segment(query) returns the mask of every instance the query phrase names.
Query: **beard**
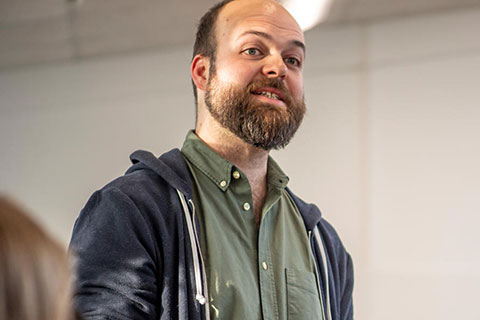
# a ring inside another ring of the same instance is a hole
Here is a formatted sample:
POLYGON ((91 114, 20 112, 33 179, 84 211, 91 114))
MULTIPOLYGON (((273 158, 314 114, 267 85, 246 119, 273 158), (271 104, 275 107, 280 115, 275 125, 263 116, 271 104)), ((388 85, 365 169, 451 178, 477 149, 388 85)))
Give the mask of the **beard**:
POLYGON ((303 97, 298 101, 294 101, 281 79, 264 79, 251 82, 245 89, 234 85, 220 86, 216 74, 208 80, 205 97, 205 103, 212 117, 228 130, 247 143, 259 148, 267 150, 284 148, 292 138, 302 122, 306 110, 303 97), (266 86, 280 90, 285 107, 281 107, 268 103, 259 101, 254 96, 253 92, 266 86))

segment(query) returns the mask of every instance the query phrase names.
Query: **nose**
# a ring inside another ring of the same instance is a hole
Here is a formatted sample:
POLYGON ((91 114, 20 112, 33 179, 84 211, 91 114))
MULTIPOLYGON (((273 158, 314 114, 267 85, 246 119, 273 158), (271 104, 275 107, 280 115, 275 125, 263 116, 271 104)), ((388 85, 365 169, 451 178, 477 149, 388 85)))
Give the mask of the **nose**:
POLYGON ((288 68, 285 63, 282 56, 278 55, 274 54, 276 55, 272 55, 265 60, 266 61, 262 71, 264 75, 268 78, 279 78, 283 80, 286 76, 288 71, 288 68))

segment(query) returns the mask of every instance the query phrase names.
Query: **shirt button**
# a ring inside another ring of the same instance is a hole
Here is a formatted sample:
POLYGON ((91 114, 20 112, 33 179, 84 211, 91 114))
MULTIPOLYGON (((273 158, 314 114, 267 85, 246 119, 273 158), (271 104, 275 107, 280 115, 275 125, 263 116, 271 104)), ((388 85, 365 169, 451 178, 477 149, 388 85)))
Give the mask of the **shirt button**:
POLYGON ((220 183, 221 188, 222 187, 225 187, 227 184, 228 183, 224 180, 223 179, 220 183))
POLYGON ((262 262, 262 268, 265 270, 269 269, 268 268, 267 264, 264 260, 264 262, 262 262))
POLYGON ((246 211, 250 210, 250 204, 247 202, 246 201, 243 205, 243 209, 246 211))
POLYGON ((240 177, 240 173, 238 171, 234 171, 233 174, 233 178, 235 179, 239 179, 240 177))

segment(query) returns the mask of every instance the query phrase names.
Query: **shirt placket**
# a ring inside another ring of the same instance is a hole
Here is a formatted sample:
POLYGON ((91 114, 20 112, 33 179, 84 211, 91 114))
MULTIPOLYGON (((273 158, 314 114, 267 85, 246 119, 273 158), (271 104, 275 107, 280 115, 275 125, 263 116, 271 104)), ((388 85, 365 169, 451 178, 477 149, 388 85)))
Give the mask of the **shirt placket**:
POLYGON ((263 320, 278 319, 277 292, 275 284, 274 272, 274 268, 271 254, 269 238, 269 234, 271 227, 269 223, 269 218, 261 220, 258 237, 258 258, 257 262, 258 266, 260 292, 263 320))

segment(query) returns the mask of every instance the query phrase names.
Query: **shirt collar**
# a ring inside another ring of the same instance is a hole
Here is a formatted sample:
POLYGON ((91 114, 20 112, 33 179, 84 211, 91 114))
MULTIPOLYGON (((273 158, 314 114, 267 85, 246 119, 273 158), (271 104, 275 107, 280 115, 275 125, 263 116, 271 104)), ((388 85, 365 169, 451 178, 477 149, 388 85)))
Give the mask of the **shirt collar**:
MULTIPOLYGON (((181 151, 188 160, 208 177, 223 191, 227 190, 231 182, 232 172, 236 170, 240 171, 233 163, 223 158, 214 151, 197 136, 192 129, 187 134, 181 151)), ((284 173, 276 162, 269 155, 267 165, 267 183, 278 188, 285 188, 288 183, 289 179, 284 173)))
POLYGON ((267 168, 267 183, 275 187, 282 188, 282 189, 286 187, 289 181, 289 180, 288 176, 284 173, 278 164, 274 160, 271 156, 268 157, 267 168))

